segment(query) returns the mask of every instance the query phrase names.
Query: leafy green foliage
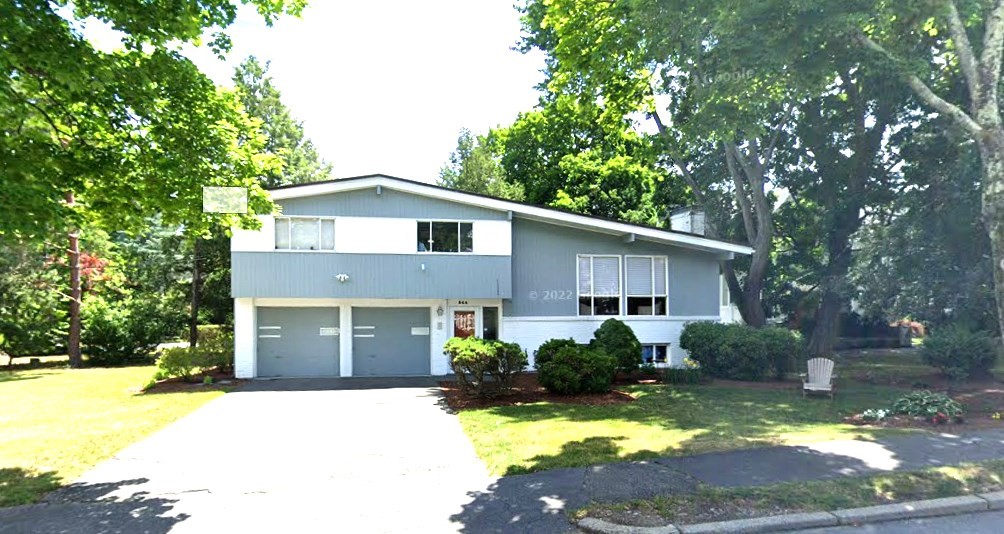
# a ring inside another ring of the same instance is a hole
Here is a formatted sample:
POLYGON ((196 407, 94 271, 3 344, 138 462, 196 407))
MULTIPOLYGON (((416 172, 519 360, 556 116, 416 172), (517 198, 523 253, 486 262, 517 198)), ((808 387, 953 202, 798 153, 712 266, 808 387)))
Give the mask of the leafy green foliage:
POLYGON ((155 379, 160 380, 172 378, 179 378, 186 382, 191 382, 194 375, 199 366, 198 355, 193 351, 186 347, 173 347, 164 350, 157 360, 157 370, 155 374, 155 379))
POLYGON ((893 405, 893 413, 927 418, 937 423, 943 423, 951 419, 959 419, 963 413, 963 406, 944 394, 925 390, 912 392, 895 401, 893 405))
POLYGON ((444 347, 444 353, 448 356, 451 369, 456 376, 461 388, 467 392, 482 396, 490 396, 511 390, 513 378, 523 372, 528 364, 526 354, 518 344, 491 340, 486 340, 472 336, 465 338, 455 337, 448 340, 444 347))
POLYGON ((700 367, 708 376, 740 380, 763 380, 769 376, 780 380, 802 358, 803 348, 801 340, 797 333, 778 328, 755 329, 745 325, 702 322, 697 322, 686 325, 680 337, 680 346, 690 354, 690 358, 700 363, 700 367))
POLYGON ((539 347, 534 356, 534 368, 539 369, 543 365, 552 360, 557 351, 564 347, 577 347, 578 345, 572 338, 554 338, 546 341, 539 347))
POLYGON ((609 391, 617 368, 617 359, 596 348, 575 346, 577 347, 563 347, 557 350, 553 358, 539 368, 538 382, 549 391, 563 395, 571 395, 585 393, 601 393, 609 391))
POLYGON ((111 366, 147 360, 161 342, 178 331, 184 320, 178 311, 164 308, 161 302, 155 300, 130 298, 114 301, 110 301, 97 295, 85 299, 82 309, 83 328, 82 344, 90 366, 111 366))
POLYGON ((946 375, 958 381, 974 377, 988 377, 999 356, 998 344, 984 331, 972 332, 960 325, 953 325, 939 328, 925 338, 921 353, 924 363, 937 368, 946 375))
POLYGON ((255 56, 249 56, 237 68, 233 78, 241 104, 249 116, 260 121, 264 140, 263 152, 276 156, 281 162, 282 166, 270 169, 259 178, 263 187, 269 188, 282 185, 304 183, 329 179, 331 174, 331 165, 321 158, 311 140, 306 138, 302 124, 293 117, 281 98, 281 94, 268 73, 269 63, 262 64, 255 56))
POLYGON ((443 166, 439 175, 439 185, 464 191, 517 201, 522 201, 525 197, 523 185, 508 181, 500 165, 498 156, 494 153, 495 149, 484 136, 474 136, 468 129, 463 129, 460 134, 456 150, 451 153, 448 164, 443 166))
POLYGON ((675 368, 671 367, 664 370, 663 378, 665 383, 670 384, 698 384, 704 379, 701 367, 693 368, 675 368))
POLYGON ((612 318, 604 321, 594 333, 594 338, 590 344, 616 359, 618 371, 631 372, 638 369, 642 359, 642 347, 632 329, 622 321, 612 318))
POLYGON ((0 239, 0 352, 20 356, 60 354, 64 349, 67 324, 64 301, 59 289, 61 285, 61 273, 44 248, 0 239))
POLYGON ((612 120, 595 107, 579 105, 572 97, 557 95, 552 99, 545 101, 540 109, 522 113, 511 126, 491 131, 489 142, 501 155, 499 162, 507 179, 522 186, 528 202, 555 207, 579 213, 658 226, 664 224, 665 206, 681 205, 691 202, 687 190, 679 181, 659 166, 652 139, 639 135, 627 120, 612 120))
POLYGON ((227 372, 233 370, 233 334, 230 330, 218 329, 200 332, 200 342, 197 347, 174 347, 163 350, 157 360, 157 369, 154 378, 158 380, 173 378, 179 378, 187 382, 191 382, 197 372, 214 370, 222 372, 227 372))

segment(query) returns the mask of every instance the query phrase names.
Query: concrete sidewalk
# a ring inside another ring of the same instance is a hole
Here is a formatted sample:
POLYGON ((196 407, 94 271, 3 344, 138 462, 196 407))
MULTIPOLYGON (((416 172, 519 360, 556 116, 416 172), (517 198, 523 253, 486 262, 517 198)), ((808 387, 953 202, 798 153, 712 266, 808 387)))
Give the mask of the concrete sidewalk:
POLYGON ((452 519, 463 526, 464 532, 572 532, 565 512, 596 502, 619 502, 665 495, 693 492, 699 484, 727 487, 743 487, 914 470, 945 465, 1004 458, 1004 429, 972 431, 961 435, 927 433, 896 436, 870 441, 849 440, 825 442, 809 446, 785 446, 706 454, 691 457, 661 458, 649 461, 555 470, 500 478, 487 491, 472 493, 473 501, 452 519))

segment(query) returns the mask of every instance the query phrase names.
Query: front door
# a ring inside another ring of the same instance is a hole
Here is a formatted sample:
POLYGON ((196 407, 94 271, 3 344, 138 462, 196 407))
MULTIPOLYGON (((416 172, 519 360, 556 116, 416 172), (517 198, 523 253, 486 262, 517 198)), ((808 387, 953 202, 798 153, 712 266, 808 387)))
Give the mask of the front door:
POLYGON ((471 308, 453 309, 453 336, 458 337, 465 338, 477 335, 477 313, 476 309, 471 308))

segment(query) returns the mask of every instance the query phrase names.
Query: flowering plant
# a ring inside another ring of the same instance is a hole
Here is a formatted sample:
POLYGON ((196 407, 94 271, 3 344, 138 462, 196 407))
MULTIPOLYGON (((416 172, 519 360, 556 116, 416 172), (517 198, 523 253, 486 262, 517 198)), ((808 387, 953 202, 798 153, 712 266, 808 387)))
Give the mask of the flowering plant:
POLYGON ((684 367, 688 369, 698 369, 701 367, 699 362, 695 360, 685 356, 683 363, 684 367))

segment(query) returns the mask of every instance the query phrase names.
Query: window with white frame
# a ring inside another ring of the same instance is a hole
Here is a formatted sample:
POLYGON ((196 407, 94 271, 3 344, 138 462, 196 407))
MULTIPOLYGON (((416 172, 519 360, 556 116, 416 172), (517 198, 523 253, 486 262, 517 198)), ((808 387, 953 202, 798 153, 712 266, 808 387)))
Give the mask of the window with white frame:
POLYGON ((333 218, 305 217, 275 217, 275 250, 329 251, 333 251, 335 238, 334 229, 335 222, 333 218))
POLYGON ((625 256, 627 315, 667 315, 667 256, 625 256))
POLYGON ((473 253, 473 222, 446 221, 417 221, 417 252, 473 253))
POLYGON ((644 344, 642 347, 642 363, 647 364, 652 364, 658 366, 669 366, 670 344, 644 344))
POLYGON ((579 316, 621 315, 621 256, 583 255, 578 255, 578 282, 579 316))

